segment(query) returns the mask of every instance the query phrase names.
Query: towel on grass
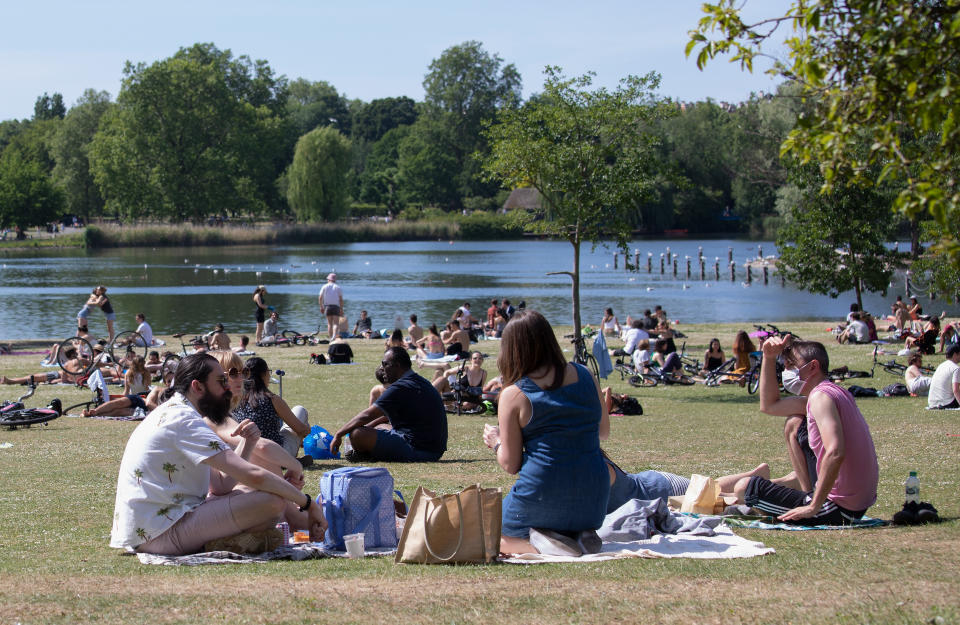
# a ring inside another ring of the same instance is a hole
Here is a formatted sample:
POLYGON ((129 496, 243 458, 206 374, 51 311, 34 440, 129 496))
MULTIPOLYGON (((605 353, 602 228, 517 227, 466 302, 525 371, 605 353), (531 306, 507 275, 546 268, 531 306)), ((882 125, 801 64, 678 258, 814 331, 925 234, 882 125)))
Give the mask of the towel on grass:
MULTIPOLYGON (((244 564, 264 562, 275 560, 292 560, 296 561, 332 557, 347 558, 346 551, 336 551, 324 549, 322 543, 300 543, 281 547, 271 552, 252 555, 241 555, 226 551, 205 552, 181 556, 170 556, 140 553, 135 553, 142 564, 171 566, 191 566, 211 564, 244 564)), ((396 552, 396 548, 376 548, 365 550, 365 557, 393 556, 396 552)))
POLYGON ((731 529, 722 524, 714 530, 714 536, 699 536, 688 534, 659 534, 649 539, 624 542, 610 542, 604 541, 601 552, 578 557, 556 556, 537 554, 519 554, 501 558, 501 562, 512 564, 540 564, 566 562, 577 562, 584 563, 627 558, 672 558, 717 559, 748 558, 776 552, 773 548, 766 547, 763 543, 751 541, 734 534, 731 529))
POLYGON ((886 521, 877 518, 865 517, 849 525, 814 525, 810 526, 791 524, 778 521, 774 517, 764 516, 741 516, 737 517, 724 517, 725 524, 730 526, 751 529, 774 530, 802 531, 811 530, 833 530, 856 529, 879 527, 887 525, 886 521))

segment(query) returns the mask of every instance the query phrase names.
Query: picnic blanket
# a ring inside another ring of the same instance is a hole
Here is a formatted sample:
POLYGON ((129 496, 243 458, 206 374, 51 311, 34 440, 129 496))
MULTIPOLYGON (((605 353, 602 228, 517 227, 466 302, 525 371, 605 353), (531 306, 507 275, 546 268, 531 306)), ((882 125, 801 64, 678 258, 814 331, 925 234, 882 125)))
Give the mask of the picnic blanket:
POLYGON ((770 516, 738 516, 734 517, 724 517, 724 523, 729 526, 752 529, 771 530, 803 531, 810 530, 833 530, 856 529, 879 527, 887 525, 887 521, 878 518, 864 517, 854 523, 847 525, 817 525, 809 526, 792 524, 781 522, 770 516))
MULTIPOLYGON (((211 564, 246 564, 264 562, 275 560, 290 560, 297 561, 333 557, 343 558, 347 557, 346 551, 325 550, 322 543, 300 543, 281 547, 271 552, 253 555, 241 555, 226 551, 205 552, 181 556, 170 556, 140 553, 135 554, 142 564, 172 566, 191 566, 211 564)), ((396 552, 396 548, 376 548, 365 550, 364 557, 372 557, 393 556, 396 552)))
POLYGON ((649 539, 623 542, 612 542, 604 541, 600 553, 576 557, 535 554, 519 554, 511 555, 499 561, 510 564, 541 564, 567 562, 583 563, 626 558, 672 558, 717 559, 748 558, 776 552, 773 548, 766 547, 763 543, 751 541, 734 534, 730 528, 722 524, 715 529, 713 536, 701 536, 686 534, 660 534, 649 539))

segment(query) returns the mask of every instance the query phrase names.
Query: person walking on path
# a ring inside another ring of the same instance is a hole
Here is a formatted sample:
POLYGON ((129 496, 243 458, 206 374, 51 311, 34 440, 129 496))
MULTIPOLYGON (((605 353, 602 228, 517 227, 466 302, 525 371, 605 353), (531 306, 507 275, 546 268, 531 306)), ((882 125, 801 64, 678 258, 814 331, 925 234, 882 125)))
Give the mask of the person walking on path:
POLYGON ((328 338, 333 339, 339 324, 339 319, 343 312, 343 299, 341 287, 336 282, 338 276, 334 273, 327 274, 327 282, 320 290, 318 299, 320 308, 323 313, 326 317, 328 325, 328 338))

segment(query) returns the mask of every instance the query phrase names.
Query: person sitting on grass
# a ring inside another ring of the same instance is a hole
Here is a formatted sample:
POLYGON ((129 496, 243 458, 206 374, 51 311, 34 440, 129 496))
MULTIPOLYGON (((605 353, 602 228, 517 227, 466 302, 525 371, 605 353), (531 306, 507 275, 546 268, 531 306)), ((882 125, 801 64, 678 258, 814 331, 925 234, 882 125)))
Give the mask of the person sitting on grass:
POLYGON ((509 474, 518 474, 518 478, 503 502, 501 550, 506 553, 537 553, 574 556, 600 551, 601 542, 595 531, 603 522, 607 507, 610 483, 599 442, 608 436, 610 421, 596 381, 584 366, 567 362, 548 321, 537 311, 516 312, 506 327, 497 364, 505 386, 500 396, 497 426, 484 425, 483 442, 492 449, 501 468, 509 474))
POLYGON ((161 371, 163 363, 161 362, 159 351, 153 350, 148 353, 148 355, 144 365, 147 371, 152 375, 156 375, 161 371))
POLYGON ((213 332, 208 341, 208 349, 211 351, 230 351, 231 341, 228 334, 225 333, 223 323, 217 323, 213 332))
MULTIPOLYGON (((473 352, 469 363, 464 368, 464 373, 466 377, 466 388, 461 389, 463 393, 477 397, 482 397, 487 372, 483 367, 484 356, 479 352, 473 352)), ((437 371, 437 375, 432 383, 440 394, 452 392, 460 373, 460 366, 441 371, 437 371)), ((463 407, 470 409, 476 407, 473 403, 465 402, 463 407)))
POLYGON ((368 315, 367 310, 361 310, 360 316, 353 329, 353 337, 368 339, 373 335, 372 324, 372 320, 368 315))
POLYGON ((407 349, 415 350, 420 341, 424 335, 424 329, 417 324, 418 318, 416 314, 411 314, 409 318, 410 324, 407 330, 409 336, 406 342, 407 349))
POLYGON ((396 327, 391 334, 391 336, 385 340, 385 349, 388 349, 392 347, 400 347, 406 349, 408 344, 404 341, 402 330, 396 327))
POLYGON ((931 317, 925 323, 922 332, 917 336, 907 336, 905 340, 905 349, 915 349, 924 354, 934 354, 936 349, 937 341, 940 334, 940 319, 937 317, 931 317))
POLYGON ((250 340, 249 336, 245 335, 241 335, 240 340, 240 345, 233 347, 231 351, 239 354, 243 354, 249 352, 249 344, 250 340))
POLYGON ((205 423, 204 416, 218 424, 228 419, 231 393, 227 387, 228 378, 217 361, 207 353, 184 357, 178 366, 174 378, 174 395, 146 418, 131 434, 123 454, 118 477, 110 545, 124 550, 166 555, 183 555, 200 551, 207 542, 248 532, 273 528, 281 517, 288 501, 296 504, 306 515, 312 540, 321 540, 326 527, 321 506, 314 505, 313 498, 285 479, 247 461, 259 436, 255 425, 249 421, 239 424, 233 433, 243 439, 235 454, 205 423))
POLYGON ((704 375, 721 366, 726 361, 726 357, 718 338, 712 338, 707 349, 704 354, 704 363, 700 374, 704 375))
POLYGON ((923 374, 921 370, 923 356, 919 353, 913 353, 908 359, 908 366, 904 374, 905 384, 908 390, 912 395, 919 396, 924 396, 928 395, 932 378, 923 374))
POLYGON ((862 314, 858 311, 853 311, 847 316, 850 320, 845 329, 837 337, 837 341, 842 344, 847 343, 868 343, 870 342, 868 325, 862 320, 862 314))
POLYGON ((147 415, 170 397, 171 393, 165 394, 166 390, 171 388, 173 382, 177 361, 172 361, 164 370, 161 375, 161 384, 152 386, 145 398, 138 394, 128 394, 105 402, 93 408, 82 410, 82 417, 102 417, 106 416, 113 417, 132 416, 139 407, 147 415))
POLYGON ((630 327, 624 334, 625 345, 621 348, 614 349, 610 351, 611 357, 624 356, 631 357, 636 350, 640 342, 645 339, 649 339, 649 335, 642 327, 642 320, 637 319, 630 321, 630 327))
POLYGON ((946 358, 937 368, 932 377, 929 389, 928 407, 932 409, 960 408, 960 345, 954 344, 948 347, 945 352, 946 358))
POLYGON ((469 333, 454 322, 451 322, 446 325, 446 329, 440 335, 445 347, 445 353, 449 355, 469 354, 470 346, 470 340, 469 333))
POLYGON ((417 341, 417 356, 418 360, 425 359, 438 359, 444 357, 444 344, 440 334, 435 324, 431 324, 426 335, 417 341))
POLYGON ((353 448, 346 456, 348 461, 431 462, 438 461, 446 450, 448 433, 446 413, 441 396, 428 381, 411 370, 410 356, 404 348, 393 347, 385 352, 381 363, 387 388, 376 400, 373 405, 360 412, 335 433, 330 448, 332 454, 337 455, 344 436, 349 435, 353 448))
POLYGON ((370 390, 368 398, 368 406, 372 406, 389 386, 386 380, 385 373, 382 366, 378 366, 375 372, 375 377, 378 382, 378 384, 372 387, 370 390))
POLYGON ((260 436, 286 447, 282 429, 285 424, 295 434, 295 441, 290 446, 294 456, 302 441, 310 432, 309 424, 291 410, 288 404, 280 397, 269 390, 272 370, 268 366, 264 359, 254 356, 246 360, 242 370, 243 380, 240 401, 231 414, 236 421, 241 422, 245 419, 251 419, 259 428, 260 436))
POLYGON ((124 395, 137 395, 146 394, 151 376, 145 368, 145 361, 143 357, 139 355, 134 355, 131 359, 131 363, 124 376, 124 395))
POLYGON ((783 337, 770 337, 764 342, 759 393, 761 410, 767 414, 783 416, 805 413, 810 445, 816 460, 816 480, 812 493, 797 489, 799 484, 777 483, 759 476, 740 479, 734 489, 739 502, 773 515, 784 522, 808 525, 844 525, 859 520, 876 501, 879 472, 876 453, 869 427, 849 392, 828 380, 829 358, 822 343, 796 340, 790 335, 783 337), (776 372, 776 362, 781 353, 788 367, 802 383, 798 397, 781 397, 776 372))

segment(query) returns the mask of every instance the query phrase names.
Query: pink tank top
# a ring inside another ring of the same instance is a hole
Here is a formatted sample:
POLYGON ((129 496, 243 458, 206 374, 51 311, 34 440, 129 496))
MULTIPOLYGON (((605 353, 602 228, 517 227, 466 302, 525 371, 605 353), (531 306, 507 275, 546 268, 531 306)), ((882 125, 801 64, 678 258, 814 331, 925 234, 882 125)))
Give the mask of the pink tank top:
MULTIPOLYGON (((815 387, 810 394, 811 399, 815 393, 825 393, 837 406, 844 438, 845 455, 836 480, 827 498, 847 510, 860 511, 868 509, 876 500, 879 471, 876 454, 869 428, 850 393, 841 387, 829 381, 823 381, 815 387)), ((808 400, 807 421, 810 446, 817 459, 817 475, 822 475, 821 460, 823 453, 823 444, 818 427, 810 412, 810 404, 808 400)))

